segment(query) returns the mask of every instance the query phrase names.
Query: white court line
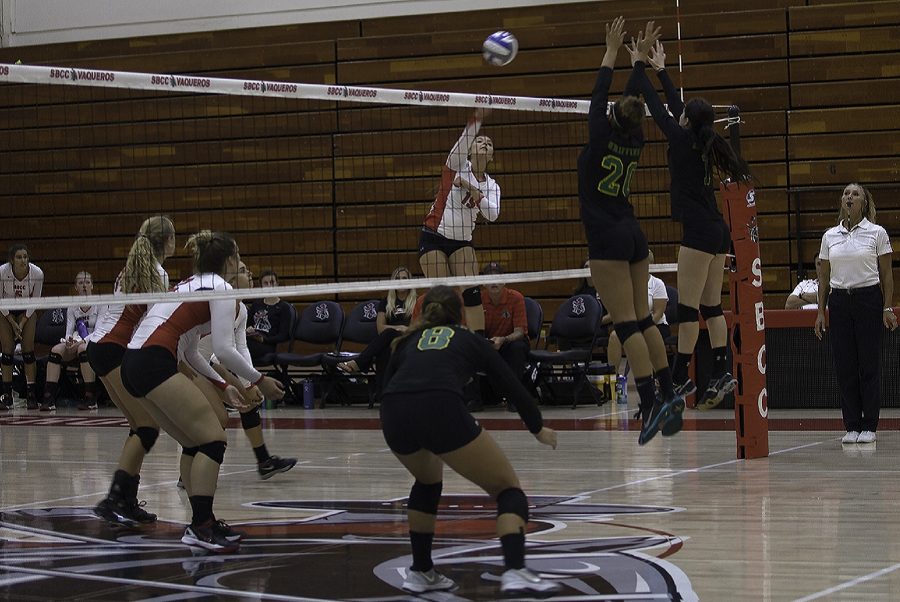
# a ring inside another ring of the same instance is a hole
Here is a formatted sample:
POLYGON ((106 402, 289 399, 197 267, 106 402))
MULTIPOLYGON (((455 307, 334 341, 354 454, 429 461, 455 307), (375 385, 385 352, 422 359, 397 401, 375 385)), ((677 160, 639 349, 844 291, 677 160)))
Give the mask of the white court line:
POLYGON ((186 592, 204 593, 216 596, 223 596, 239 598, 244 597, 256 600, 268 600, 288 602, 327 602, 329 600, 307 597, 282 595, 253 591, 219 588, 204 586, 179 584, 162 581, 156 581, 122 578, 60 570, 37 569, 8 565, 0 565, 0 570, 16 574, 28 574, 53 578, 66 578, 81 580, 164 589, 186 592))
MULTIPOLYGON (((735 464, 739 462, 744 462, 743 458, 731 460, 689 469, 684 469, 657 476, 645 478, 599 489, 584 492, 573 495, 580 496, 588 496, 594 494, 646 483, 662 479, 673 478, 685 474, 696 473, 705 470, 735 464)), ((833 439, 834 438, 797 446, 774 452, 770 452, 769 456, 772 456, 822 444, 833 439)))
POLYGON ((900 569, 900 563, 898 563, 882 569, 840 584, 835 586, 806 596, 802 598, 795 599, 794 602, 807 602, 818 599, 837 592, 850 588, 900 569))

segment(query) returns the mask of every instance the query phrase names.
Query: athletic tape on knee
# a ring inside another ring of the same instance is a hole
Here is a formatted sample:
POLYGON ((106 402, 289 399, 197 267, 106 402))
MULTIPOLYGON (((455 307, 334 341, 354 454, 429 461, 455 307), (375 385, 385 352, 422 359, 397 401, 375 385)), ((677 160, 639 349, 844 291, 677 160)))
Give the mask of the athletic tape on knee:
POLYGON ((464 306, 469 307, 476 307, 482 305, 481 294, 481 290, 479 286, 475 286, 464 290, 462 294, 464 306))
POLYGON ((26 352, 22 354, 24 364, 33 364, 36 362, 36 358, 34 353, 32 352, 26 352))
POLYGON ((407 504, 408 509, 436 516, 442 492, 442 481, 432 484, 425 484, 416 480, 410 492, 407 504))
POLYGON ((218 464, 222 463, 224 459, 224 455, 227 445, 226 441, 212 441, 198 446, 198 452, 208 457, 218 464))
POLYGON ((198 453, 199 449, 198 447, 184 447, 182 450, 182 454, 184 455, 193 457, 198 453))
POLYGON ((646 317, 638 321, 638 326, 641 332, 645 331, 656 326, 651 314, 646 316, 646 317))
POLYGON ((640 334, 641 330, 638 321, 626 321, 628 322, 615 323, 614 329, 621 343, 624 345, 627 340, 632 336, 640 334))
POLYGON ((0 356, 0 364, 4 365, 8 365, 10 366, 14 365, 14 359, 12 355, 3 352, 0 356))
POLYGON ((680 323, 691 322, 699 322, 699 312, 697 308, 694 308, 678 303, 677 310, 678 319, 680 323))
POLYGON ((151 427, 138 427, 135 434, 140 440, 145 453, 149 453, 153 447, 159 435, 159 430, 151 427))
POLYGON ((501 492, 497 497, 497 512, 498 516, 505 514, 515 514, 521 517, 527 523, 529 516, 528 503, 527 498, 523 491, 519 488, 508 488, 501 492))
POLYGON ((709 320, 711 318, 723 315, 723 310, 721 304, 713 306, 709 306, 700 304, 699 311, 705 320, 709 320))
POLYGON ((88 363, 88 356, 86 351, 83 351, 78 354, 79 362, 82 363, 88 363))
POLYGON ((255 406, 255 408, 245 413, 240 413, 240 419, 243 430, 247 430, 261 425, 261 420, 259 408, 255 406))
POLYGON ((50 352, 48 356, 48 363, 60 365, 62 362, 62 356, 59 354, 54 352, 50 352))

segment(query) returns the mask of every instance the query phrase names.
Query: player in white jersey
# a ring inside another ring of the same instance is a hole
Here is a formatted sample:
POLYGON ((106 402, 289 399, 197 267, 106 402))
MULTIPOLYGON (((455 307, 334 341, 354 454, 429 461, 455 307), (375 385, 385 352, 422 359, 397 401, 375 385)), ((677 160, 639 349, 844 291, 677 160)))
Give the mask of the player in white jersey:
MULTIPOLYGON (((198 355, 196 343, 201 335, 210 334, 213 351, 220 362, 229 370, 253 384, 258 389, 249 395, 257 404, 262 398, 279 399, 284 395, 281 383, 258 372, 235 348, 233 331, 237 309, 233 300, 220 299, 207 302, 180 302, 158 303, 149 308, 136 329, 122 361, 122 381, 128 391, 141 402, 163 428, 183 446, 181 477, 191 503, 192 519, 182 538, 182 543, 220 553, 236 552, 241 535, 214 517, 213 504, 219 469, 224 457, 227 438, 215 411, 203 391, 187 376, 178 370, 178 347, 182 344, 184 357, 194 358, 198 355)), ((191 237, 187 245, 195 258, 195 274, 175 287, 177 293, 205 290, 231 290, 226 280, 236 275, 240 258, 238 247, 233 238, 223 233, 205 231, 191 237)), ((240 410, 249 406, 239 390, 228 383, 206 363, 191 359, 192 367, 222 390, 227 403, 240 410)))
MULTIPOLYGON (((28 406, 33 408, 36 402, 35 393, 36 362, 34 352, 34 338, 37 319, 34 315, 35 309, 21 310, 0 309, 0 351, 0 367, 2 367, 2 396, 0 396, 0 410, 8 410, 12 408, 13 355, 15 351, 16 342, 20 340, 26 378, 28 406)), ((38 266, 30 263, 28 249, 24 244, 15 244, 10 247, 8 254, 8 262, 0 266, 0 298, 12 299, 17 298, 33 298, 41 296, 44 279, 44 274, 38 266)))
MULTIPOLYGON (((142 305, 113 304, 105 308, 88 340, 87 355, 91 366, 104 385, 112 400, 128 421, 130 430, 118 460, 109 493, 93 510, 96 515, 108 521, 132 526, 154 522, 157 516, 143 509, 137 499, 141 468, 145 456, 152 448, 159 434, 159 427, 156 421, 147 411, 124 387, 121 376, 121 361, 136 326, 146 308, 142 305)), ((161 292, 168 290, 168 275, 161 265, 175 252, 175 230, 171 220, 163 216, 154 216, 144 221, 130 250, 125 267, 117 278, 114 290, 115 294, 161 292)))
MULTIPOLYGON (((88 361, 86 350, 90 333, 94 330, 100 309, 99 305, 68 307, 65 335, 60 342, 52 347, 48 357, 46 377, 40 411, 51 411, 56 409, 56 401, 59 388, 59 380, 63 364, 79 358, 84 387, 83 398, 78 405, 79 410, 97 409, 97 405, 94 398, 96 376, 88 361)), ((93 293, 92 275, 88 272, 82 271, 75 276, 75 290, 78 295, 87 296, 93 293)))
MULTIPOLYGON (((268 479, 277 474, 290 470, 298 461, 294 458, 283 458, 269 454, 263 435, 259 405, 254 403, 251 407, 240 412, 240 421, 245 434, 250 442, 257 460, 259 474, 261 479, 268 479)), ((203 336, 197 346, 200 357, 193 357, 194 361, 200 361, 213 367, 228 383, 233 385, 244 394, 245 401, 253 401, 247 396, 254 394, 252 385, 247 379, 236 376, 221 365, 213 353, 211 336, 203 336)), ((238 315, 234 325, 234 346, 248 363, 253 364, 247 343, 247 325, 248 309, 244 303, 237 302, 238 315)), ((224 429, 227 416, 222 410, 222 398, 214 392, 221 391, 213 387, 209 399, 217 411, 224 429)), ((233 281, 234 287, 240 289, 252 289, 252 283, 246 271, 237 275, 233 281)), ((191 368, 186 374, 199 380, 195 384, 209 384, 191 368)), ((184 358, 184 347, 179 343, 179 357, 191 366, 190 358, 184 358)))
MULTIPOLYGON (((477 216, 482 214, 488 221, 494 221, 499 217, 501 192, 498 184, 487 174, 486 169, 494 154, 494 144, 488 136, 478 135, 485 115, 484 109, 477 109, 451 150, 443 167, 439 189, 421 230, 418 250, 420 264, 426 277, 473 276, 478 274, 478 263, 472 242, 477 216)), ((469 328, 482 334, 484 330, 484 318, 480 287, 476 285, 461 291, 465 309, 465 321, 469 328)))

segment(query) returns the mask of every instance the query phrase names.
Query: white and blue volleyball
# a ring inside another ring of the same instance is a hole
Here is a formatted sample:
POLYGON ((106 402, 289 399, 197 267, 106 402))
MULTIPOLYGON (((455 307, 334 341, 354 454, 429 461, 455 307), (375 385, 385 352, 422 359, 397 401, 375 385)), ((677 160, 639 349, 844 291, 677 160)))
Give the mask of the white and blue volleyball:
POLYGON ((518 41, 512 33, 505 31, 497 31, 489 36, 483 43, 483 57, 486 62, 495 66, 503 66, 509 64, 515 58, 518 51, 518 41))

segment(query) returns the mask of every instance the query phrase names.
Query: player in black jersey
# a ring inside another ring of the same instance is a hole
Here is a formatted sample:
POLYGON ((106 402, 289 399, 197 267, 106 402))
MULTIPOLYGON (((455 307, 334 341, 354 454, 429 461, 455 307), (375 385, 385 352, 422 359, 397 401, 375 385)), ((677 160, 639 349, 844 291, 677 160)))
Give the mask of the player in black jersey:
POLYGON ((678 255, 677 285, 679 293, 678 316, 679 322, 678 353, 673 370, 673 378, 679 392, 686 396, 697 390, 688 377, 688 368, 699 333, 699 314, 707 321, 713 354, 713 369, 708 388, 696 405, 697 409, 711 409, 736 387, 737 381, 727 370, 726 356, 727 328, 721 305, 721 292, 725 259, 731 243, 730 232, 716 204, 714 179, 729 178, 733 181, 746 181, 752 177, 746 163, 714 129, 714 109, 705 99, 694 98, 684 105, 665 69, 665 55, 662 44, 657 41, 649 58, 651 65, 657 73, 666 95, 669 111, 664 107, 648 78, 642 72, 640 85, 652 116, 669 141, 668 158, 671 181, 670 187, 672 218, 683 225, 683 237, 678 255))
POLYGON ((592 95, 589 117, 589 139, 578 159, 580 207, 589 247, 589 261, 592 279, 602 303, 607 308, 631 365, 640 399, 640 412, 643 423, 638 442, 645 445, 660 429, 667 437, 681 431, 684 400, 674 392, 664 343, 649 311, 647 289, 649 270, 648 245, 629 201, 629 188, 644 142, 641 127, 645 107, 636 94, 636 80, 645 68, 646 54, 660 34, 651 21, 632 46, 633 70, 623 97, 616 102, 607 116, 608 92, 617 55, 624 38, 624 19, 620 17, 606 26, 606 50, 592 95), (656 396, 654 376, 659 380, 661 399, 656 396))
POLYGON ((460 326, 463 303, 454 288, 438 285, 424 297, 422 315, 394 344, 394 351, 387 371, 381 405, 382 431, 390 448, 415 479, 407 502, 413 565, 407 572, 402 588, 415 593, 453 589, 456 583, 434 571, 431 554, 437 512, 441 495, 444 464, 485 490, 497 502, 497 526, 506 568, 500 581, 503 594, 549 594, 559 589, 558 584, 540 578, 524 567, 525 529, 528 518, 528 502, 512 466, 494 440, 475 420, 465 407, 463 387, 477 371, 486 371, 493 384, 513 402, 529 430, 541 443, 556 448, 557 433, 543 426, 541 414, 531 396, 486 339, 460 326))

